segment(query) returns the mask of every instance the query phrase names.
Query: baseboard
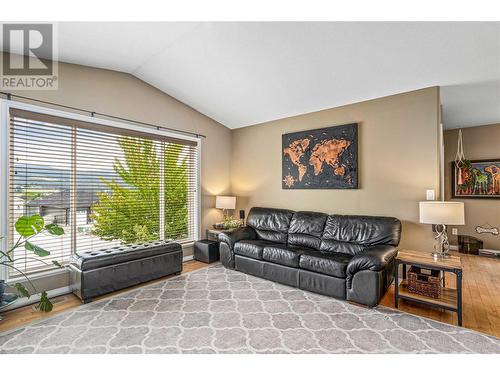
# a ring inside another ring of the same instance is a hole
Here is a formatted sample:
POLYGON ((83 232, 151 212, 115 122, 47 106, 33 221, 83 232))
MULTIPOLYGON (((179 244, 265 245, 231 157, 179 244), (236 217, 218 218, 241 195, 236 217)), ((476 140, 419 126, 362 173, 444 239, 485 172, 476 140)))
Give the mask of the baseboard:
MULTIPOLYGON (((30 298, 20 298, 10 305, 4 310, 0 310, 3 312, 34 304, 40 301, 41 294, 40 293, 32 295, 30 298)), ((52 298, 71 293, 71 288, 68 286, 63 287, 47 291, 48 298, 52 298)))
POLYGON ((491 257, 500 257, 500 250, 486 249, 479 249, 479 255, 491 257))
POLYGON ((183 262, 186 262, 194 259, 193 255, 187 255, 189 256, 184 256, 183 258, 183 262))

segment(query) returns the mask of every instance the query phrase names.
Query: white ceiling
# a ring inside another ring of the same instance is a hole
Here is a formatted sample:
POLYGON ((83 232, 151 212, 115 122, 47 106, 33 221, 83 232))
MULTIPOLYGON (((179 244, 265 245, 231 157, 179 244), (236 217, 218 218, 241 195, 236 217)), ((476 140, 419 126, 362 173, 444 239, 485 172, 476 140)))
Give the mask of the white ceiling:
POLYGON ((341 22, 317 23, 303 22, 281 23, 62 23, 58 24, 60 61, 111 69, 130 73, 231 128, 235 128, 435 85, 441 85, 445 127, 450 128, 500 122, 500 23, 353 23, 341 22))
POLYGON ((441 94, 443 109, 443 122, 448 129, 489 124, 500 123, 500 79, 497 80, 483 81, 478 82, 443 86, 441 89, 441 94))

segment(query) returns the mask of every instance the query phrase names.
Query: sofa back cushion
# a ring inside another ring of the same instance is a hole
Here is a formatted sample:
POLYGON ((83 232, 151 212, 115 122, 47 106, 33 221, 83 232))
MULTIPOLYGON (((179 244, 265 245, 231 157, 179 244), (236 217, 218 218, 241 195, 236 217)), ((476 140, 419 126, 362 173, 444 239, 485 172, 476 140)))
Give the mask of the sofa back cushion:
POLYGON ((327 219, 323 232, 320 250, 325 251, 336 251, 351 254, 356 254, 363 251, 364 247, 383 244, 396 246, 399 244, 401 231, 401 223, 398 219, 391 217, 363 216, 351 215, 330 215, 327 219))
POLYGON ((300 212, 295 212, 291 220, 290 227, 288 231, 288 243, 291 245, 307 247, 320 250, 321 238, 328 215, 321 213, 305 211, 298 211, 300 212))
POLYGON ((253 207, 248 214, 247 225, 253 228, 256 232, 259 239, 281 243, 287 243, 287 236, 290 224, 294 211, 283 209, 266 208, 258 207, 253 207))

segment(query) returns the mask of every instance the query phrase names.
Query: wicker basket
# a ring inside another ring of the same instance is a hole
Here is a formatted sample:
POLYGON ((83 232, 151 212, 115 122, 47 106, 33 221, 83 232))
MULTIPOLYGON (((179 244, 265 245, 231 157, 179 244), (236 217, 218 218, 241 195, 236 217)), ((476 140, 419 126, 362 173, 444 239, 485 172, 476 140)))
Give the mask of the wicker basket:
POLYGON ((442 284, 442 280, 440 271, 436 270, 430 270, 422 269, 419 267, 412 266, 408 271, 407 279, 408 281, 408 291, 421 295, 433 298, 439 298, 441 294, 442 284))

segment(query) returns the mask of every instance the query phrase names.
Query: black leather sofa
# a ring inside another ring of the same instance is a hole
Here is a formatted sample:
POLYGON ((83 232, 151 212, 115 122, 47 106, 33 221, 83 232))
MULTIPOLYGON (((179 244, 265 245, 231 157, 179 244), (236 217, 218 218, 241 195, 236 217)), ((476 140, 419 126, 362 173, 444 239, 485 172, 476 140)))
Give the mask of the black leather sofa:
POLYGON ((401 233, 401 223, 398 219, 390 217, 339 215, 328 215, 323 213, 255 207, 250 210, 246 226, 228 234, 221 234, 220 254, 221 262, 225 267, 302 289, 370 306, 376 306, 393 280, 393 260, 396 255, 401 233))

